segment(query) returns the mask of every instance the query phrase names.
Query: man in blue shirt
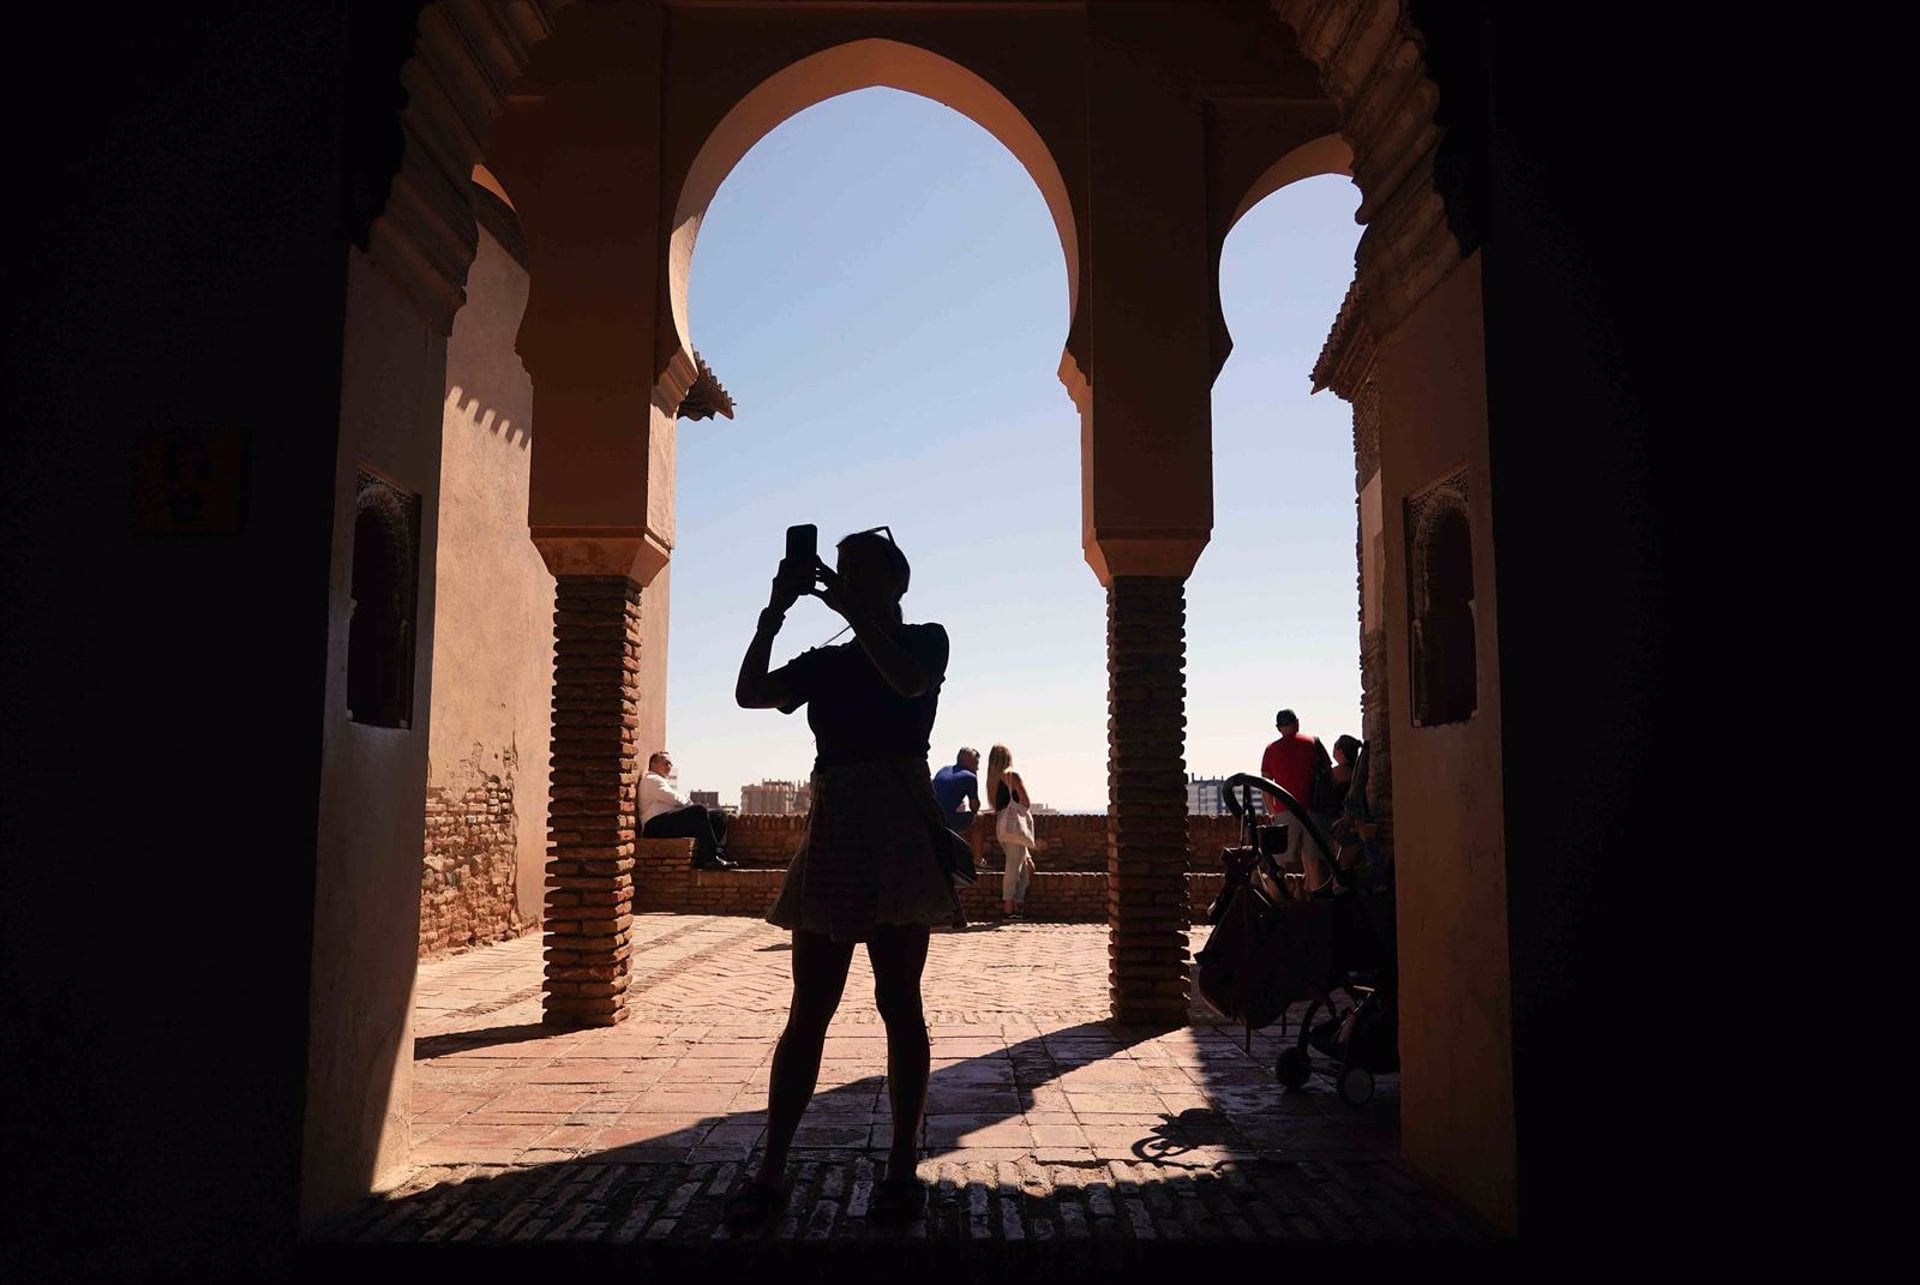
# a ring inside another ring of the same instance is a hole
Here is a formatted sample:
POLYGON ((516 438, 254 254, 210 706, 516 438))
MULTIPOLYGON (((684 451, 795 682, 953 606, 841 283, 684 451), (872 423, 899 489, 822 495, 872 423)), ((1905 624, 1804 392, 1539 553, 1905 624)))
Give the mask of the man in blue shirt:
POLYGON ((939 770, 932 778, 933 791, 943 811, 948 827, 961 835, 966 835, 981 807, 977 774, 980 758, 977 749, 963 746, 958 753, 955 763, 939 770), (970 808, 962 809, 963 802, 970 802, 970 808))

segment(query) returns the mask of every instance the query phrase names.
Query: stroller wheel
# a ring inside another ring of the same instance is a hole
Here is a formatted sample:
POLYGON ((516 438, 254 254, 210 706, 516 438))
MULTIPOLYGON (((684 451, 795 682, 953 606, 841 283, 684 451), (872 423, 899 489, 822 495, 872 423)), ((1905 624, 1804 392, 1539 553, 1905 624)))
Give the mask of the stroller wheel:
POLYGON ((1362 1107, 1371 1099, 1375 1090, 1375 1079, 1371 1072, 1361 1066, 1349 1066, 1341 1074, 1337 1088, 1338 1096, 1350 1106, 1357 1108, 1362 1107))
POLYGON ((1302 1088, 1308 1081, 1311 1069, 1307 1055, 1298 1046, 1290 1046, 1283 1049, 1278 1056, 1275 1072, 1278 1079, 1287 1089, 1294 1090, 1302 1088))

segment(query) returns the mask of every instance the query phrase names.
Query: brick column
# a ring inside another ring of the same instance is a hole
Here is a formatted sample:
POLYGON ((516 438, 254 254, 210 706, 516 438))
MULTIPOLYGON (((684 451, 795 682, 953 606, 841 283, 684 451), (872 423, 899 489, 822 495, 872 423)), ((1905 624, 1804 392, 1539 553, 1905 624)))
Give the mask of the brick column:
POLYGON ((555 1026, 609 1026, 624 1020, 630 967, 635 821, 632 792, 637 778, 641 586, 626 575, 563 575, 556 576, 556 634, 545 909, 544 1021, 555 1026))
POLYGON ((1113 1016, 1118 1021, 1164 1026, 1185 1024, 1188 1012, 1187 872, 1188 862, 1184 750, 1184 581, 1170 576, 1115 575, 1108 586, 1109 751, 1108 888, 1110 991, 1113 1016))

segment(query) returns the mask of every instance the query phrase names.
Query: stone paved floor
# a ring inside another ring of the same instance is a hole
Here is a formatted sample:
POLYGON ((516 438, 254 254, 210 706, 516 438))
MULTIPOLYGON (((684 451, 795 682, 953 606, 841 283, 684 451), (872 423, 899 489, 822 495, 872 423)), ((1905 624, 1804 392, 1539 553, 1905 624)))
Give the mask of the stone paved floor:
POLYGON ((1323 1079, 1291 1094, 1273 1079, 1278 1027, 1243 1038, 1197 1005, 1190 1026, 1167 1034, 1127 1030, 1107 1023, 1105 927, 1021 923, 935 934, 924 988, 934 1063, 919 1173, 935 1186, 926 1220, 900 1232, 869 1228, 864 1215, 890 1129, 884 1086, 884 1045, 864 953, 857 951, 846 997, 829 1033, 818 1092, 799 1132, 785 1213, 747 1247, 718 1226, 719 1209, 762 1137, 769 1062, 788 996, 787 934, 754 918, 638 915, 628 1022, 610 1029, 554 1034, 539 1024, 540 943, 537 937, 422 964, 417 992, 412 1173, 396 1188, 319 1231, 315 1252, 352 1245, 621 1247, 658 1254, 918 1248, 930 1264, 990 1254, 1036 1262, 1076 1253, 1094 1259, 1266 1241, 1484 1239, 1480 1223, 1411 1176, 1397 1160, 1398 1077, 1384 1076, 1366 1109, 1346 1107, 1323 1079))

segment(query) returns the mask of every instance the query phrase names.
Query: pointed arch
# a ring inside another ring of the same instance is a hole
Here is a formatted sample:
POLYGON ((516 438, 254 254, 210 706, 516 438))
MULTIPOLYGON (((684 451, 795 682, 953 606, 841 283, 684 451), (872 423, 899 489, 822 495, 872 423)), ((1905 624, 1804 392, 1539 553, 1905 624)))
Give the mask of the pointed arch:
MULTIPOLYGON (((1080 234, 1071 195, 1052 150, 1023 112, 988 80, 959 63, 923 48, 890 39, 869 38, 838 45, 794 61, 743 95, 710 132, 688 168, 675 199, 669 235, 666 287, 677 352, 671 366, 689 359, 694 349, 686 310, 692 260, 701 222, 720 185, 753 146, 792 116, 828 99, 867 88, 892 88, 933 100, 962 114, 996 138, 1022 164, 1039 189, 1058 231, 1067 274, 1069 330, 1079 297, 1080 234)), ((1064 344, 1060 376, 1072 393, 1080 371, 1064 344)))

